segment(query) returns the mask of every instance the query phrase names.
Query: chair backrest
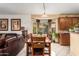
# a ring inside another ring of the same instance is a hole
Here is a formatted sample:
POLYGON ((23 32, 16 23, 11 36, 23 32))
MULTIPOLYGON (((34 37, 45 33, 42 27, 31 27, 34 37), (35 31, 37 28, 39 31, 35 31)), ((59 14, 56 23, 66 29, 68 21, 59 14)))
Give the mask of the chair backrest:
POLYGON ((41 41, 45 42, 45 37, 33 37, 31 38, 33 43, 33 41, 35 41, 40 42, 41 41))
MULTIPOLYGON (((36 50, 41 49, 43 50, 39 50, 40 54, 43 55, 44 55, 45 42, 45 37, 33 37, 31 38, 32 40, 32 55, 35 55, 35 50, 33 49, 38 49, 36 50), (41 51, 42 51, 42 52, 41 53, 41 51)), ((37 51, 37 53, 38 53, 38 52, 37 51)))

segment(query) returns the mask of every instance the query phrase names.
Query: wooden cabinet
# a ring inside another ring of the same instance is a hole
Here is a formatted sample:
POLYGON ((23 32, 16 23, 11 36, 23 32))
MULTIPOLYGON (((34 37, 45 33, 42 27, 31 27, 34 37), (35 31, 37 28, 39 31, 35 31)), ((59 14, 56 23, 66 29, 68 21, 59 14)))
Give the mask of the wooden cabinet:
POLYGON ((59 30, 67 30, 72 26, 73 22, 71 18, 69 17, 60 17, 58 20, 58 24, 59 30))
POLYGON ((72 26, 78 23, 79 23, 79 17, 60 17, 58 20, 58 24, 59 30, 67 30, 72 26))
POLYGON ((66 19, 66 24, 65 24, 68 31, 69 29, 73 24, 72 17, 71 19, 70 17, 66 19))
POLYGON ((62 45, 66 45, 64 46, 69 45, 70 45, 70 34, 68 33, 60 33, 59 43, 62 45))
POLYGON ((65 26, 66 28, 65 23, 66 23, 64 18, 59 18, 58 20, 58 24, 59 30, 65 30, 65 26))
MULTIPOLYGON (((60 31, 65 32, 63 31, 68 31, 70 27, 74 26, 75 24, 79 23, 79 17, 60 17, 58 20, 58 25, 59 31, 60 31)), ((61 33, 59 32, 59 37, 60 35, 59 42, 61 45, 70 45, 70 35, 69 34, 71 33, 61 33)))
POLYGON ((78 22, 79 24, 79 17, 72 17, 73 25, 77 24, 78 22))

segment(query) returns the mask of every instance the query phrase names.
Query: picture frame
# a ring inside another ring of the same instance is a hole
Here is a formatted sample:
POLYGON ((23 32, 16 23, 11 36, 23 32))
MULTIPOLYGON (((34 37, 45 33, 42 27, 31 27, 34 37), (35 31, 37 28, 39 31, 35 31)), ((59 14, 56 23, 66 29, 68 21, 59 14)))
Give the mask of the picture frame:
POLYGON ((20 31, 21 29, 21 19, 11 19, 11 30, 14 31, 20 31))
POLYGON ((8 19, 0 19, 0 31, 8 31, 8 19))

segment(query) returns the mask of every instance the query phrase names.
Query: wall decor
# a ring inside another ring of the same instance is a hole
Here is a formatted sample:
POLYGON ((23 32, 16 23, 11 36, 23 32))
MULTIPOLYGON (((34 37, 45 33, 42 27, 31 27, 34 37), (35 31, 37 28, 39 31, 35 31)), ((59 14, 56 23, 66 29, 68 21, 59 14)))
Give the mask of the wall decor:
POLYGON ((14 31, 20 31, 21 29, 21 19, 11 19, 11 30, 14 31))
POLYGON ((0 31, 8 31, 8 19, 0 19, 0 31))

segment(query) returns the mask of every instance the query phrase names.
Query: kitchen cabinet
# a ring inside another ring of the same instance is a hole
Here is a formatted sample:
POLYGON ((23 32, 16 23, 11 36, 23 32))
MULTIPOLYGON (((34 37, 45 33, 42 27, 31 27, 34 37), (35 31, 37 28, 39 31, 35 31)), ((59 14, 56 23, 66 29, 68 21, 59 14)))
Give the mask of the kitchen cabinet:
POLYGON ((71 27, 73 23, 72 18, 68 17, 60 17, 58 20, 58 24, 59 30, 67 30, 71 27))
POLYGON ((69 30, 69 28, 73 26, 78 23, 79 23, 79 17, 60 17, 58 20, 58 24, 59 30, 69 30))
POLYGON ((68 32, 69 28, 70 28, 76 24, 79 23, 79 17, 60 17, 58 20, 58 27, 59 31, 58 29, 59 33, 59 44, 64 45, 70 45, 70 33, 63 33, 65 32, 63 31, 67 31, 68 32), (62 32, 60 32, 61 30, 62 32))
POLYGON ((75 24, 79 23, 79 17, 72 17, 73 23, 74 26, 75 24))
POLYGON ((70 45, 70 34, 68 33, 60 33, 60 36, 59 41, 60 45, 62 45, 66 46, 70 45))

